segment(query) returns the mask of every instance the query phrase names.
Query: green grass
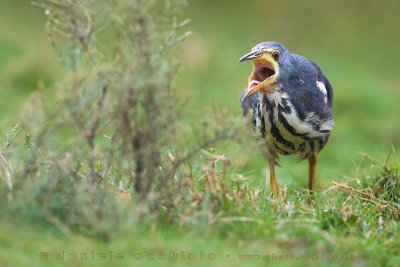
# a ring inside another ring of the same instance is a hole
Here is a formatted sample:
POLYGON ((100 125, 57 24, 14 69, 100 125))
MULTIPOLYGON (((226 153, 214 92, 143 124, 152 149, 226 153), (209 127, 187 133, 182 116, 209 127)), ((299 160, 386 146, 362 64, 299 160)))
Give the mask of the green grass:
MULTIPOLYGON (((251 140, 244 146, 227 141, 219 143, 215 153, 224 154, 232 161, 225 177, 222 173, 222 166, 217 164, 217 176, 211 176, 207 185, 207 173, 202 169, 209 164, 207 153, 193 159, 186 167, 191 182, 186 195, 176 199, 175 209, 167 208, 158 212, 157 224, 150 214, 137 210, 139 205, 132 201, 115 200, 113 190, 98 189, 112 204, 98 207, 106 216, 96 222, 82 222, 86 217, 74 216, 74 212, 90 211, 97 198, 89 194, 71 203, 75 205, 64 214, 63 206, 68 190, 62 189, 58 199, 52 199, 49 203, 59 217, 48 219, 42 213, 44 192, 42 185, 31 181, 29 190, 16 194, 12 203, 6 202, 7 190, 1 191, 0 210, 0 266, 54 266, 62 263, 54 258, 57 252, 124 252, 124 260, 89 260, 85 262, 64 260, 63 264, 73 266, 168 266, 209 266, 244 266, 265 265, 263 260, 240 260, 238 255, 265 255, 324 256, 367 255, 366 261, 328 260, 329 265, 400 266, 400 234, 399 217, 394 212, 358 198, 355 192, 350 198, 347 191, 335 188, 325 193, 333 180, 373 195, 399 209, 399 153, 394 153, 389 160, 368 162, 359 152, 364 152, 378 159, 385 159, 392 146, 398 150, 400 146, 400 124, 398 119, 400 94, 397 64, 400 60, 397 44, 400 22, 397 18, 398 3, 390 0, 353 2, 343 0, 330 3, 315 0, 304 3, 297 1, 268 2, 262 1, 230 3, 211 1, 194 1, 187 6, 184 15, 193 19, 188 27, 194 33, 175 50, 182 63, 182 68, 173 88, 182 99, 189 99, 189 104, 185 111, 184 122, 195 122, 203 116, 205 108, 212 106, 226 110, 235 117, 241 117, 239 97, 245 86, 251 67, 247 64, 236 64, 238 58, 259 42, 270 40, 282 42, 292 52, 306 56, 318 64, 329 79, 334 89, 334 119, 336 124, 328 144, 320 154, 317 170, 316 193, 312 197, 305 192, 307 180, 307 167, 305 162, 296 164, 296 158, 282 158, 282 168, 277 169, 278 183, 282 189, 287 184, 287 197, 278 202, 273 201, 265 191, 264 181, 267 164, 251 140), (136 260, 136 253, 185 252, 185 260, 136 260), (216 254, 216 260, 202 260, 198 258, 200 252, 216 254), (41 261, 39 252, 48 252, 49 258, 41 261), (186 258, 191 251, 198 257, 193 261, 186 258), (56 219, 68 217, 66 221, 56 219)), ((34 8, 26 1, 8 1, 0 2, 0 103, 1 107, 0 132, 2 137, 27 114, 39 116, 40 110, 33 110, 26 100, 34 98, 35 91, 45 92, 47 105, 56 105, 57 99, 52 91, 62 75, 45 32, 45 18, 42 10, 34 8)), ((324 260, 299 260, 269 261, 289 266, 318 266, 328 262, 324 260)), ((51 145, 56 148, 59 141, 51 145)))
MULTIPOLYGON (((177 197, 181 201, 172 209, 166 208, 160 213, 157 225, 152 224, 148 214, 140 214, 137 203, 124 200, 117 200, 118 208, 114 218, 115 224, 107 226, 111 218, 100 218, 92 227, 94 232, 106 230, 110 237, 105 239, 97 234, 91 237, 87 230, 73 231, 70 225, 53 218, 44 218, 40 213, 35 215, 35 207, 31 207, 30 213, 18 214, 18 206, 23 200, 9 204, 8 210, 3 207, 2 212, 0 239, 0 257, 2 266, 19 266, 23 265, 52 266, 61 262, 55 256, 64 250, 64 264, 71 266, 129 266, 139 264, 146 266, 169 266, 173 264, 179 266, 203 266, 211 264, 218 266, 242 266, 263 265, 267 262, 274 264, 278 262, 273 255, 284 257, 295 257, 291 260, 279 260, 285 266, 317 266, 328 263, 333 266, 349 265, 394 266, 400 263, 400 235, 399 214, 388 208, 361 199, 359 194, 335 187, 312 195, 300 192, 292 185, 287 188, 287 192, 276 201, 270 198, 265 192, 263 187, 251 187, 237 171, 229 171, 224 178, 221 165, 217 167, 215 176, 210 165, 202 165, 210 167, 196 174, 196 168, 192 168, 193 177, 202 177, 189 187, 190 194, 177 197), (89 259, 83 263, 80 259, 73 261, 66 256, 70 253, 88 253, 89 259), (125 254, 123 260, 118 261, 109 259, 109 252, 125 254), (89 258, 92 252, 97 253, 107 253, 107 259, 103 260, 89 258), (174 260, 169 259, 171 251, 178 254, 178 259, 174 260), (43 261, 38 255, 46 251, 48 258, 43 261), (190 253, 194 253, 195 260, 188 259, 190 253), (142 252, 145 259, 137 259, 142 252), (202 252, 206 255, 202 260, 200 256, 202 252), (156 257, 167 257, 162 261, 156 257), (180 258, 183 250, 185 258, 180 258), (261 259, 251 258, 259 255, 261 259)), ((363 172, 345 183, 354 189, 376 197, 375 201, 386 201, 398 210, 400 193, 399 180, 400 175, 399 162, 390 158, 384 162, 366 160, 359 166, 363 172)), ((84 212, 91 208, 91 204, 82 203, 78 210, 84 212)), ((106 205, 100 209, 109 209, 106 205)), ((34 202, 28 198, 24 201, 34 202)))

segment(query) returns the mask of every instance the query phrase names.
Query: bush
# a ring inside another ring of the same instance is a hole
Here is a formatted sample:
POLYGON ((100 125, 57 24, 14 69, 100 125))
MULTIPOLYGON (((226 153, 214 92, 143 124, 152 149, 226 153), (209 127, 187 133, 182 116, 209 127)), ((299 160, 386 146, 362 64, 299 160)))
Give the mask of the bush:
POLYGON ((117 227, 122 206, 116 204, 119 198, 132 200, 131 212, 140 219, 143 214, 151 220, 157 217, 161 207, 171 209, 178 204, 176 193, 184 190, 187 183, 187 162, 220 140, 233 137, 238 129, 236 121, 223 112, 208 112, 203 122, 189 126, 179 122, 184 102, 175 96, 171 84, 180 66, 174 56, 172 48, 188 36, 190 32, 180 33, 189 20, 179 21, 179 11, 184 2, 177 0, 160 2, 133 0, 103 1, 42 0, 33 4, 43 9, 47 17, 46 28, 58 59, 64 68, 63 79, 55 84, 56 97, 50 104, 46 95, 34 93, 25 108, 25 121, 11 131, 4 145, 4 163, 3 170, 8 180, 8 187, 2 189, 9 194, 10 203, 13 194, 21 200, 13 205, 38 220, 44 220, 56 225, 65 232, 78 231, 90 235, 96 235, 108 239, 113 228, 117 227))

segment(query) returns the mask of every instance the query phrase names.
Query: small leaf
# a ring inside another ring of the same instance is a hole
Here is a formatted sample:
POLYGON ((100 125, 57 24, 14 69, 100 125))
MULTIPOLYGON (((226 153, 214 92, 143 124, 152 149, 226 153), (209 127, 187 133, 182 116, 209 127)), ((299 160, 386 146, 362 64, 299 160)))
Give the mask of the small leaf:
POLYGON ((6 150, 11 147, 15 139, 18 135, 19 134, 18 129, 19 125, 18 124, 6 134, 6 141, 4 142, 4 146, 5 150, 6 150))

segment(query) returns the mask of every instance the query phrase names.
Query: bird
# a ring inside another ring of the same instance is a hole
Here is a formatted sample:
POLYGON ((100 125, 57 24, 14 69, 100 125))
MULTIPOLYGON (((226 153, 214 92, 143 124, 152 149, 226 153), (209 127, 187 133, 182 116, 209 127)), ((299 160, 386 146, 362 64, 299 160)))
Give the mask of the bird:
MULTIPOLYGON (((248 80, 247 86, 241 100, 241 104, 244 116, 250 116, 252 126, 260 143, 261 151, 269 166, 269 173, 270 191, 275 199, 279 195, 279 189, 275 174, 275 166, 279 166, 279 155, 298 155, 300 161, 307 159, 309 164, 308 187, 310 193, 312 193, 315 180, 315 173, 318 154, 327 143, 334 125, 332 114, 333 91, 329 81, 316 64, 310 60, 300 55, 290 53, 285 46, 276 42, 263 42, 253 47, 251 51, 239 59, 239 63, 252 60, 253 64, 253 70, 248 80)), ((265 181, 268 183, 268 173, 265 181)))

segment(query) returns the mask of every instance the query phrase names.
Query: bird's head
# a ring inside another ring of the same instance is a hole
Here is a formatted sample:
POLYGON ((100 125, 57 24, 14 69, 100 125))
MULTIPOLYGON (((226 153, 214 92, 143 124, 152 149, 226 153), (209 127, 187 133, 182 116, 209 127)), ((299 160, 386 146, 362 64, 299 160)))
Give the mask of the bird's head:
POLYGON ((259 44, 252 48, 251 52, 245 55, 239 59, 239 63, 248 60, 253 60, 253 69, 252 73, 249 78, 248 86, 246 90, 242 100, 248 96, 258 91, 265 93, 270 91, 272 87, 270 85, 274 84, 279 74, 282 69, 282 66, 286 60, 289 54, 288 50, 284 46, 279 43, 273 42, 264 42, 259 44))

